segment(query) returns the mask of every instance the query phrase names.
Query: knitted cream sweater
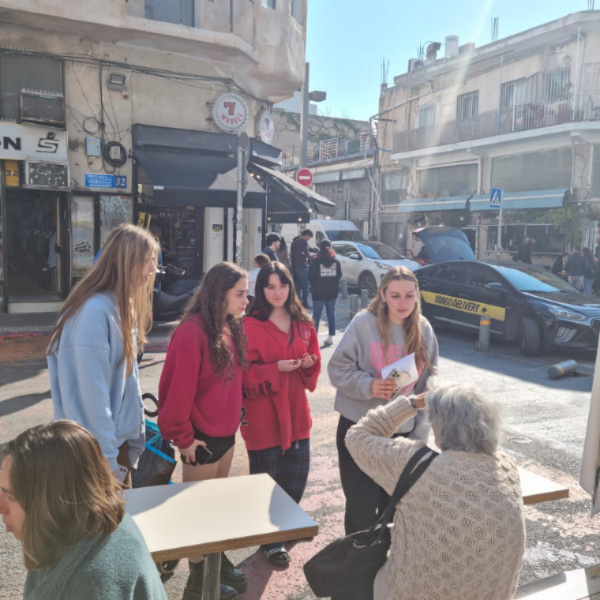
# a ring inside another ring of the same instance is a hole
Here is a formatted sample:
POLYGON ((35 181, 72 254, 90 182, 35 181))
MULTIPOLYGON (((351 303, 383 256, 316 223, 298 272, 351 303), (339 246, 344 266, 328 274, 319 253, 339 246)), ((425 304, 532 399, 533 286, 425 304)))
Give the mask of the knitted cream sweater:
MULTIPOLYGON (((396 508, 390 555, 377 575, 374 588, 374 600, 510 600, 515 593, 525 545, 525 531, 520 483, 516 464, 510 457, 498 451, 494 456, 449 450, 437 457, 396 508)), ((401 398, 372 410, 348 431, 346 445, 355 461, 365 473, 391 494, 408 459, 424 443, 403 438, 389 439, 401 423, 415 414, 406 397, 401 398)))

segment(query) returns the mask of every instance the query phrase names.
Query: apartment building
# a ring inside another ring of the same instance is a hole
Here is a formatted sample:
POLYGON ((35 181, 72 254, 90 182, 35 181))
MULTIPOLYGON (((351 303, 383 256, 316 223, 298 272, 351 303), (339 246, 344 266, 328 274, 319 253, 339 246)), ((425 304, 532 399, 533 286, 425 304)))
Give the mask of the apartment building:
POLYGON ((86 273, 111 229, 120 222, 140 223, 160 238, 164 259, 199 275, 218 260, 231 259, 241 243, 245 265, 260 247, 267 220, 295 220, 314 206, 310 192, 299 194, 270 172, 281 163, 281 152, 273 146, 274 133, 271 105, 293 95, 304 80, 307 0, 79 0, 0 0, 0 157, 3 175, 0 188, 0 291, 3 311, 55 310, 75 281, 86 273), (249 170, 263 177, 248 179, 241 218, 243 238, 235 240, 238 146, 245 148, 249 170))
POLYGON ((479 258, 500 256, 507 259, 524 234, 536 238, 533 261, 547 265, 556 254, 576 243, 595 248, 600 203, 600 11, 578 12, 478 48, 452 35, 428 45, 425 56, 409 61, 408 72, 395 77, 393 86, 382 85, 378 119, 378 164, 380 236, 383 242, 415 251, 410 232, 419 227, 443 224, 466 230, 479 258), (499 236, 499 210, 490 203, 493 189, 502 190, 502 228, 499 236))

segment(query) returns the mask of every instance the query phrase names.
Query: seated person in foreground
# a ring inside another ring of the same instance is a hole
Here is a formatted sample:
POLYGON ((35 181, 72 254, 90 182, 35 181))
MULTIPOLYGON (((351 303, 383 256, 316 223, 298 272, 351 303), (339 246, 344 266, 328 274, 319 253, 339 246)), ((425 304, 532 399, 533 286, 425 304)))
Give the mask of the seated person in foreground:
POLYGON ((414 405, 403 396, 371 411, 347 432, 345 441, 350 453, 361 469, 391 494, 406 463, 423 442, 401 437, 391 438, 399 426, 421 409, 426 408, 440 454, 396 507, 390 552, 374 583, 374 600, 510 600, 516 589, 525 546, 525 530, 521 490, 517 466, 512 458, 498 450, 500 435, 499 406, 483 399, 474 388, 461 385, 446 385, 411 399, 414 405))
POLYGON ((164 588, 141 533, 125 509, 119 484, 113 475, 96 439, 86 429, 72 421, 60 420, 28 429, 6 445, 3 451, 2 467, 0 471, 0 514, 8 531, 22 544, 24 563, 28 572, 25 584, 24 600, 167 600, 164 588))

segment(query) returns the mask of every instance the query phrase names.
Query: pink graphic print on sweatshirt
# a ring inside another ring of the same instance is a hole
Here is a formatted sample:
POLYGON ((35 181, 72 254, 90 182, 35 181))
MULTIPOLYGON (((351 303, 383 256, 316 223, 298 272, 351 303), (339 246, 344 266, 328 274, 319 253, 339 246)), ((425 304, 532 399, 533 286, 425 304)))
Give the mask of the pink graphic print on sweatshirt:
MULTIPOLYGON (((376 377, 381 379, 381 369, 386 366, 398 360, 406 355, 404 346, 390 344, 388 347, 387 357, 384 357, 383 350, 383 346, 381 342, 372 342, 370 344, 370 351, 371 363, 376 372, 376 377)), ((401 389, 401 394, 406 395, 410 393, 417 383, 415 381, 401 389)), ((421 366, 418 370, 420 376, 423 370, 423 369, 421 366)))

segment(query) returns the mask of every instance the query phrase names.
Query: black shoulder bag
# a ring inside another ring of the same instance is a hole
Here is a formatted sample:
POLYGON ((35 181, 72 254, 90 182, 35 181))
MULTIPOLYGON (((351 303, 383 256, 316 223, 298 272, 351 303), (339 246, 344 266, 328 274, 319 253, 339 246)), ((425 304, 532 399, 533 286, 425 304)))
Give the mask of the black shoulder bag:
POLYGON ((317 597, 343 596, 347 592, 362 586, 369 582, 373 583, 378 570, 384 565, 391 542, 391 535, 388 525, 392 520, 396 505, 423 473, 438 453, 427 447, 423 447, 415 452, 404 469, 388 504, 385 510, 374 525, 370 529, 357 532, 335 540, 320 551, 303 566, 307 581, 317 597))

